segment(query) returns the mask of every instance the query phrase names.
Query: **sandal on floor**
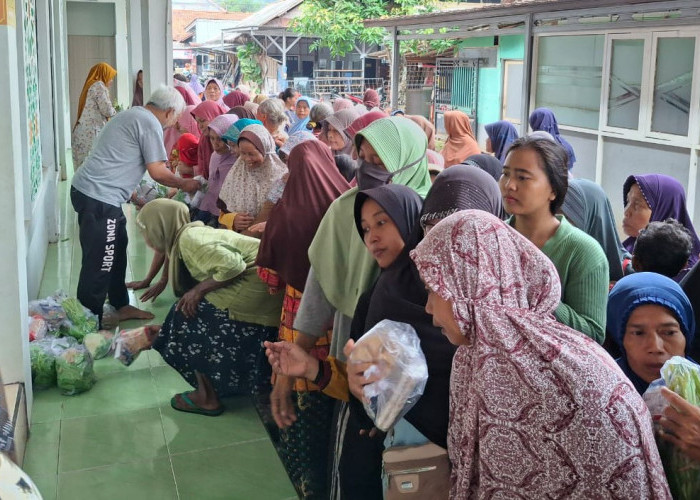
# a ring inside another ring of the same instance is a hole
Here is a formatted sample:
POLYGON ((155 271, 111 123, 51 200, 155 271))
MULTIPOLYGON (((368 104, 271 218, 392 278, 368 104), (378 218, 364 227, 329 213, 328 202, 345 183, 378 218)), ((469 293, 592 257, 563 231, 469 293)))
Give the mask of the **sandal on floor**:
POLYGON ((182 408, 177 406, 177 396, 171 398, 171 407, 176 410, 181 412, 198 414, 208 416, 217 416, 221 415, 224 411, 223 405, 216 409, 206 409, 198 407, 189 397, 186 392, 178 394, 182 399, 188 406, 187 408, 182 408))

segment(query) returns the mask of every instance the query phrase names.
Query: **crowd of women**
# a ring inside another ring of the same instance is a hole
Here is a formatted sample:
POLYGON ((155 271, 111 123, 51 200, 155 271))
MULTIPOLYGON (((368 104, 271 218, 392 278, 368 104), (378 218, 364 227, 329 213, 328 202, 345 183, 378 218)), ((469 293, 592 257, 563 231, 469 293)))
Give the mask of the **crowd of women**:
MULTIPOLYGON (((437 153, 434 127, 428 120, 398 111, 391 116, 379 109, 375 91, 368 91, 361 105, 339 98, 330 105, 300 96, 292 89, 254 104, 243 90, 222 95, 221 84, 211 79, 202 90, 205 101, 197 102, 191 82, 176 80, 176 87, 188 105, 167 141, 173 167, 182 175, 208 178, 204 203, 195 210, 168 198, 148 202, 138 212, 137 224, 155 255, 148 277, 129 286, 146 289, 162 267, 162 278, 142 298, 155 298, 169 281, 178 298, 151 344, 195 389, 172 397, 172 408, 211 417, 225 412, 222 397, 251 394, 300 498, 381 498, 390 484, 382 476, 382 455, 388 449, 432 443, 447 450, 452 475, 447 487, 452 498, 490 497, 671 498, 648 411, 641 396, 671 356, 691 357, 700 295, 697 289, 700 242, 686 210, 684 188, 673 178, 659 174, 631 175, 620 189, 624 206, 624 243, 620 240, 610 202, 598 184, 571 176, 576 159, 572 146, 560 135, 553 112, 537 108, 529 119, 533 133, 522 138, 507 121, 488 124, 486 153, 478 145, 468 116, 460 111, 445 112, 446 144, 437 153), (378 432, 362 406, 364 387, 380 376, 366 372, 372 364, 347 363, 356 341, 384 318, 410 324, 417 332, 430 375, 422 397, 388 434, 378 432)), ((700 462, 700 410, 665 390, 671 404, 659 421, 661 437, 700 462)))

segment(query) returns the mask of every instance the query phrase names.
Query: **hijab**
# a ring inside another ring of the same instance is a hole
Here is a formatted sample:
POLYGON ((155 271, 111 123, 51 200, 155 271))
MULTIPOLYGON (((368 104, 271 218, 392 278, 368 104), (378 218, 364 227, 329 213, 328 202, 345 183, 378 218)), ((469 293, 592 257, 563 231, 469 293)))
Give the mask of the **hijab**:
POLYGON ((352 141, 346 129, 360 116, 355 108, 349 108, 337 112, 326 118, 325 122, 336 130, 343 136, 344 142, 344 146, 342 150, 334 151, 335 154, 351 154, 352 150, 352 141))
POLYGON ((380 119, 387 118, 386 114, 380 111, 371 111, 355 119, 346 130, 347 135, 349 136, 351 140, 354 140, 355 136, 358 132, 362 130, 375 121, 380 119))
POLYGON ((552 110, 545 108, 536 108, 531 114, 529 118, 529 123, 533 131, 544 131, 552 135, 555 140, 566 149, 568 157, 568 169, 571 170, 576 162, 576 156, 573 148, 569 142, 560 135, 557 120, 552 110))
POLYGON ((252 169, 248 168, 242 158, 238 159, 229 172, 225 179, 218 197, 226 204, 228 211, 236 213, 247 213, 256 218, 259 213, 273 184, 281 178, 287 172, 287 168, 277 155, 273 138, 263 125, 253 124, 246 127, 241 131, 238 141, 244 139, 252 142, 264 157, 263 164, 259 167, 252 169))
POLYGON ((623 275, 622 262, 625 256, 625 252, 620 241, 611 205, 605 193, 600 186, 590 180, 582 179, 569 179, 569 186, 561 208, 562 213, 575 226, 590 235, 600 244, 606 255, 609 264, 610 282, 618 281, 623 275))
POLYGON ((429 164, 434 165, 441 168, 444 168, 444 158, 440 154, 433 150, 429 149, 426 152, 429 164))
POLYGON ((254 119, 257 115, 259 104, 251 101, 248 101, 244 103, 243 107, 247 110, 253 115, 254 119))
MULTIPOLYGON (((382 270, 375 284, 369 293, 367 309, 355 319, 363 323, 355 327, 351 336, 356 340, 380 321, 386 319, 409 324, 416 330, 428 365, 429 378, 423 394, 416 404, 404 417, 431 441, 441 446, 446 447, 449 406, 449 381, 452 358, 456 348, 450 344, 439 328, 433 325, 431 316, 426 313, 427 292, 409 255, 421 239, 422 231, 418 223, 421 210, 422 200, 411 188, 396 184, 389 184, 380 187, 358 192, 355 202, 355 223, 361 240, 363 236, 361 222, 361 209, 366 199, 372 199, 380 205, 396 225, 406 247, 390 266, 382 270)), ((364 414, 360 404, 355 404, 353 408, 364 414)))
POLYGON ((262 125, 261 121, 253 119, 244 118, 236 121, 232 124, 222 136, 223 139, 229 142, 233 142, 237 144, 239 139, 240 133, 243 129, 249 125, 257 124, 262 125))
MULTIPOLYGON (((230 170, 238 158, 238 156, 232 152, 229 145, 228 151, 223 154, 215 152, 211 156, 209 168, 209 175, 207 189, 199 206, 200 211, 206 211, 218 217, 220 214, 220 210, 216 204, 224 181, 230 170)), ((215 134, 222 138, 227 131, 233 126, 233 123, 238 121, 235 115, 225 114, 217 117, 209 123, 209 129, 215 134)))
POLYGON ((558 274, 550 260, 523 236, 493 215, 475 209, 453 214, 436 226, 410 254, 426 286, 443 299, 451 301, 454 318, 468 344, 459 346, 454 357, 450 385, 450 426, 448 432, 448 450, 453 469, 450 498, 483 498, 508 492, 506 496, 522 498, 577 497, 609 497, 610 483, 630 497, 670 498, 646 405, 606 352, 592 340, 557 322, 553 314, 560 301, 561 291, 558 274))
POLYGON ((345 109, 349 109, 353 107, 353 103, 349 100, 344 98, 338 98, 334 100, 332 105, 334 114, 335 113, 345 109))
POLYGON ((241 119, 245 118, 247 119, 256 120, 256 115, 248 109, 242 106, 234 106, 227 112, 236 115, 241 119))
POLYGON ((280 147, 279 152, 289 156, 292 150, 298 145, 302 143, 307 141, 316 140, 316 138, 311 132, 305 131, 299 131, 294 133, 290 133, 289 137, 285 143, 280 147))
POLYGON ((449 167, 453 165, 459 164, 472 155, 480 154, 481 150, 476 140, 471 125, 471 121, 467 115, 461 111, 455 110, 445 112, 444 117, 444 124, 448 137, 447 141, 441 153, 445 159, 445 166, 449 167))
POLYGON ((465 165, 457 165, 441 172, 435 179, 425 200, 420 221, 423 228, 426 222, 444 218, 458 211, 465 210, 481 210, 502 218, 504 214, 499 186, 487 172, 465 165))
POLYGON ((296 102, 305 102, 309 108, 309 114, 306 118, 302 119, 297 118, 293 125, 290 126, 288 133, 290 136, 295 133, 302 131, 306 131, 306 126, 310 120, 310 113, 312 106, 311 99, 305 96, 300 96, 296 102))
POLYGON ((333 201, 350 188, 349 184, 336 169, 333 156, 329 147, 317 140, 307 140, 294 147, 289 154, 288 164, 289 176, 281 198, 271 211, 261 243, 256 265, 275 270, 283 281, 298 290, 303 292, 310 267, 308 251, 317 229, 326 211, 333 201))
POLYGON ((418 115, 405 115, 404 117, 413 121, 423 130, 427 137, 428 143, 428 149, 433 150, 435 149, 435 127, 429 120, 422 116, 418 115))
MULTIPOLYGON (((205 101, 194 108, 191 113, 193 117, 204 119, 210 122, 215 118, 226 112, 217 102, 211 101, 205 101)), ((199 144, 197 170, 196 175, 201 175, 208 179, 208 171, 210 158, 213 152, 213 149, 210 142, 207 137, 207 140, 200 140, 199 144)))
POLYGON ((109 82, 113 80, 117 73, 117 71, 108 64, 103 62, 95 65, 91 68, 86 79, 80 95, 76 120, 74 127, 78 124, 85 106, 88 92, 91 86, 97 82, 101 82, 106 86, 109 82))
POLYGON ((498 182, 502 174, 503 168, 501 162, 495 157, 489 154, 481 153, 480 154, 472 155, 462 162, 463 165, 469 165, 480 169, 486 172, 498 182))
POLYGON ((221 93, 221 97, 215 102, 224 109, 224 112, 228 111, 229 106, 225 104, 223 99, 224 95, 224 89, 223 85, 221 81, 215 78, 210 78, 206 83, 204 87, 204 98, 206 101, 206 88, 210 83, 214 82, 219 88, 221 93))
POLYGON ((224 104, 225 104, 230 108, 237 106, 242 106, 251 99, 248 95, 238 90, 233 90, 226 95, 223 99, 224 104))
POLYGON ((147 203, 139 212, 136 218, 136 222, 149 245, 168 256, 169 260, 169 278, 176 296, 180 296, 196 284, 180 258, 179 245, 179 240, 185 229, 192 227, 203 226, 202 222, 190 222, 189 208, 183 203, 165 198, 160 198, 147 203))
POLYGON ((689 299, 680 286, 670 278, 659 274, 647 272, 639 272, 624 277, 617 282, 610 292, 607 308, 607 330, 619 348, 623 356, 617 361, 620 366, 634 384, 640 394, 646 390, 649 384, 634 373, 627 362, 627 355, 624 349, 623 341, 628 320, 633 311, 639 306, 651 304, 660 305, 668 309, 679 323, 683 334, 686 338, 686 354, 693 343, 696 324, 692 306, 689 299))
POLYGON ((200 137, 201 133, 199 129, 198 125, 192 113, 196 106, 191 105, 185 107, 185 109, 178 119, 178 123, 179 127, 183 129, 188 133, 195 135, 196 137, 200 137))
MULTIPOLYGON (((623 186, 623 202, 626 207, 629 192, 633 184, 637 184, 652 212, 649 222, 663 221, 669 218, 673 218, 680 223, 687 229, 693 240, 693 248, 688 263, 688 267, 693 267, 698 260, 700 252, 700 242, 686 207, 686 197, 684 187, 675 178, 662 174, 647 174, 645 175, 632 175, 627 178, 623 186)), ((637 237, 628 237, 623 243, 624 248, 632 254, 637 237)))
POLYGON ((192 97, 190 93, 182 86, 174 86, 175 90, 182 96, 184 101, 185 101, 186 106, 192 106, 196 105, 202 101, 195 101, 192 97))
POLYGON ((137 74, 134 84, 134 91, 132 100, 131 107, 139 106, 143 106, 143 86, 139 82, 138 75, 143 73, 141 69, 137 74))
MULTIPOLYGON (((692 305, 696 325, 700 325, 700 265, 696 264, 683 278, 679 284, 689 299, 692 305)), ((686 348, 688 355, 694 359, 700 359, 700 345, 699 347, 696 341, 691 346, 686 348)))
POLYGON ((511 122, 503 120, 485 125, 485 129, 490 139, 492 148, 496 157, 502 164, 505 160, 510 144, 519 138, 518 132, 511 122))
POLYGON ((370 109, 380 106, 380 99, 378 94, 376 90, 372 89, 367 89, 364 94, 363 99, 363 104, 369 109, 370 109))
POLYGON ((209 128, 220 137, 222 137, 234 123, 238 122, 239 118, 234 114, 223 114, 214 118, 209 124, 209 128))
POLYGON ((189 133, 185 133, 180 136, 175 146, 178 151, 180 161, 181 160, 189 166, 193 166, 197 164, 198 158, 198 152, 199 138, 189 133))
MULTIPOLYGON (((320 225, 309 250, 309 259, 316 278, 330 304, 347 317, 352 317, 360 295, 367 290, 378 274, 378 267, 362 241, 347 228, 353 223, 354 204, 358 189, 354 188, 344 194, 330 206, 320 225)), ((396 172, 413 163, 412 167, 395 175, 392 183, 408 186, 422 197, 426 195, 431 185, 425 154, 427 140, 424 133, 415 123, 400 117, 395 117, 375 121, 359 133, 373 146, 388 172, 396 172)))
POLYGON ((205 89, 205 87, 201 85, 198 78, 196 74, 192 73, 190 77, 190 82, 189 84, 192 89, 195 93, 195 94, 200 95, 205 89))

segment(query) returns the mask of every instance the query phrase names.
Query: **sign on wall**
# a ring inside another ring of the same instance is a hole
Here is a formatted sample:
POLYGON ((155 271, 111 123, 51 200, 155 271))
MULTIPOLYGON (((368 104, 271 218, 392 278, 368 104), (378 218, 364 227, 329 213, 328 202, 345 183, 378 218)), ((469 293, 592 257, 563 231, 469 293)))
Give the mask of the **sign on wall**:
POLYGON ((36 0, 24 0, 24 8, 22 14, 24 41, 24 65, 26 89, 26 100, 28 151, 29 160, 31 200, 34 201, 41 185, 42 173, 41 143, 40 138, 39 105, 38 60, 36 37, 36 0))

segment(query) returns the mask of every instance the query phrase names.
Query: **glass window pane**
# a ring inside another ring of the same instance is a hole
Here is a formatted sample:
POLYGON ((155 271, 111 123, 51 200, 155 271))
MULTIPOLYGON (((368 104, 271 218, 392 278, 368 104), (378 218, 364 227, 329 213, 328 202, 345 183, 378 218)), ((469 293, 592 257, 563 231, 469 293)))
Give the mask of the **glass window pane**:
POLYGON ((651 131, 687 136, 688 132, 690 100, 691 96, 693 64, 695 47, 695 37, 687 38, 659 38, 657 47, 656 66, 654 88, 654 100, 651 131))
POLYGON ((640 97, 644 48, 644 39, 617 39, 612 41, 612 54, 610 76, 610 89, 608 101, 608 125, 616 127, 631 129, 637 129, 639 124, 640 97))
POLYGON ((604 35, 584 35, 580 36, 554 36, 540 37, 538 45, 538 66, 537 70, 536 107, 547 107, 553 110, 560 124, 594 129, 598 129, 600 108, 600 97, 602 77, 602 64, 605 39, 604 35))

